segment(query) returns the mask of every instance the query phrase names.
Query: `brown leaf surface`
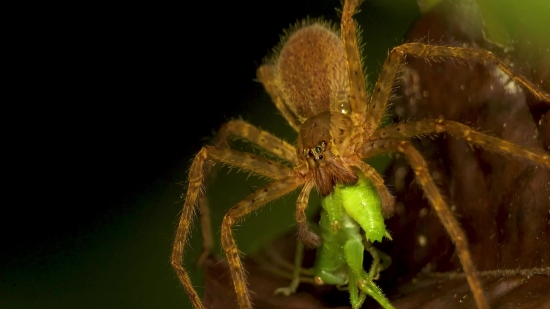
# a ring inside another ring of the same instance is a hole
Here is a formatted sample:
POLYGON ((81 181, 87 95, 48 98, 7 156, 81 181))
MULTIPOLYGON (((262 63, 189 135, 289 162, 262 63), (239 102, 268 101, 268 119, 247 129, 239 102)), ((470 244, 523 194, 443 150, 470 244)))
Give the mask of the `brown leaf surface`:
MULTIPOLYGON (((434 177, 447 198, 467 235, 474 261, 479 270, 546 268, 550 267, 550 170, 527 162, 488 152, 447 135, 414 141, 418 148, 427 159, 434 177)), ((455 61, 443 61, 408 58, 397 95, 400 99, 394 100, 395 121, 436 117, 459 121, 488 134, 528 147, 548 150, 550 131, 548 124, 549 102, 537 102, 491 64, 474 62, 462 64, 455 61)), ((393 184, 401 212, 387 223, 397 242, 388 250, 394 259, 394 275, 402 279, 422 271, 461 271, 461 266, 453 245, 414 180, 414 176, 403 159, 398 159, 390 170, 388 184, 393 184)), ((449 2, 443 1, 411 28, 406 41, 426 41, 426 37, 442 39, 431 44, 480 48, 491 50, 531 80, 544 82, 539 85, 548 90, 549 55, 547 50, 532 51, 517 42, 513 53, 507 54, 483 38, 480 22, 460 22, 482 17, 471 11, 461 11, 449 2), (519 67, 517 63, 529 63, 527 67, 519 67)), ((550 278, 546 276, 513 276, 505 278, 484 278, 484 286, 493 308, 537 308, 550 307, 549 288, 550 278)), ((397 290, 404 294, 395 304, 399 308, 466 308, 475 307, 467 285, 463 279, 429 284, 429 280, 420 280, 428 286, 405 291, 402 285, 397 290)))
MULTIPOLYGON (((471 250, 479 270, 550 267, 550 240, 549 209, 550 185, 550 170, 533 164, 472 147, 462 140, 446 135, 436 137, 419 139, 416 144, 431 165, 433 175, 450 202, 455 207, 454 211, 467 233, 471 250)), ((493 65, 473 62, 462 65, 449 61, 427 63, 424 59, 410 59, 404 68, 399 94, 402 98, 393 102, 397 116, 395 120, 422 119, 429 117, 440 117, 465 123, 481 131, 530 148, 548 149, 548 103, 536 102, 493 65)), ((394 228, 396 238, 410 236, 412 230, 416 236, 424 235, 428 240, 424 250, 416 245, 416 240, 407 248, 398 248, 397 256, 414 254, 420 263, 411 263, 408 267, 414 268, 431 262, 434 270, 445 271, 460 269, 460 264, 451 244, 413 179, 412 172, 401 170, 392 177, 399 202, 404 206, 403 213, 388 223, 394 228), (433 250, 439 251, 440 257, 433 259, 433 250), (407 173, 405 177, 394 176, 407 173)), ((468 29, 452 27, 453 18, 445 17, 450 14, 459 19, 453 6, 444 1, 431 12, 427 14, 410 29, 407 41, 414 41, 429 36, 444 38, 436 44, 451 45, 462 45, 465 41, 470 47, 490 49, 507 61, 512 61, 517 56, 505 54, 481 39, 480 29, 468 29)), ((547 59, 543 54, 530 54, 528 62, 539 68, 538 73, 548 74, 547 59)), ((406 163, 400 160, 393 167, 393 171, 405 168, 406 163)), ((529 68, 515 68, 527 75, 529 68)), ((540 76, 526 76, 532 80, 542 80, 540 76)))

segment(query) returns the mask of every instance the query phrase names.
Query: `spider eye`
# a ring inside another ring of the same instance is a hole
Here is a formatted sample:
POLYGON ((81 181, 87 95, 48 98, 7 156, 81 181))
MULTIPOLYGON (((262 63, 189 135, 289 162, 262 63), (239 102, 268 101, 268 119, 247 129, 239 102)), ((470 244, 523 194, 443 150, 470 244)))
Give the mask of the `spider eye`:
POLYGON ((315 148, 315 152, 317 153, 321 153, 323 150, 324 149, 320 146, 318 146, 315 148))

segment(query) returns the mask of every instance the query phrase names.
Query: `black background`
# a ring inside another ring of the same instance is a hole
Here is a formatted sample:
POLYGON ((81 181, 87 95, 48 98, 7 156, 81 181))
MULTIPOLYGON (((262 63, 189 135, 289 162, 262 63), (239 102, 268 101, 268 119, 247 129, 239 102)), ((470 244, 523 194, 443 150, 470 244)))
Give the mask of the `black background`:
MULTIPOLYGON (((1 224, 0 285, 0 308, 189 308, 188 300, 169 264, 171 245, 182 203, 181 195, 190 161, 224 121, 241 116, 268 129, 283 120, 270 104, 265 110, 258 106, 258 97, 267 98, 260 84, 254 81, 255 73, 263 58, 278 41, 283 29, 307 16, 339 21, 335 8, 340 7, 340 1, 284 0, 275 2, 201 1, 164 6, 160 4, 124 4, 69 8, 70 14, 60 13, 54 8, 28 31, 27 48, 22 48, 21 69, 12 77, 19 85, 17 98, 4 115, 9 125, 5 132, 5 153, 11 157, 4 162, 7 183, 1 224)), ((363 28, 371 80, 375 77, 389 48, 399 44, 408 27, 419 14, 414 1, 403 1, 392 11, 369 2, 362 6, 363 28)))

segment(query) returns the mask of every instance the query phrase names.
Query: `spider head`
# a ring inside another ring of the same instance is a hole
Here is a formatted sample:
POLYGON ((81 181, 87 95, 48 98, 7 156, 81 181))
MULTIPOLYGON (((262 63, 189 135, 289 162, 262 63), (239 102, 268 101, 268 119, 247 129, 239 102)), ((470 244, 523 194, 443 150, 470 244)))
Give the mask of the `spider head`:
POLYGON ((343 161, 340 155, 344 140, 350 134, 352 127, 352 123, 348 116, 338 113, 324 112, 304 122, 301 127, 299 134, 297 146, 298 155, 306 164, 315 182, 316 186, 323 196, 329 195, 334 189, 335 184, 338 182, 346 184, 354 184, 358 179, 351 167, 343 161))

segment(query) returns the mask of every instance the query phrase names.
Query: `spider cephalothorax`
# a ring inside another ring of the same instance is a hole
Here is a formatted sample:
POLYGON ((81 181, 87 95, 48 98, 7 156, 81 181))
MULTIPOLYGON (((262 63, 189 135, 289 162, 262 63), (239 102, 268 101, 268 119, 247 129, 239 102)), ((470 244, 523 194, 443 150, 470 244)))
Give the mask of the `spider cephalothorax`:
POLYGON ((350 166, 346 165, 341 156, 346 151, 342 147, 346 138, 350 136, 353 123, 349 117, 339 113, 324 112, 304 122, 299 132, 297 148, 300 157, 305 160, 317 188, 320 192, 322 196, 326 196, 332 192, 336 183, 339 182, 345 184, 354 184, 358 179, 355 173, 350 166))

